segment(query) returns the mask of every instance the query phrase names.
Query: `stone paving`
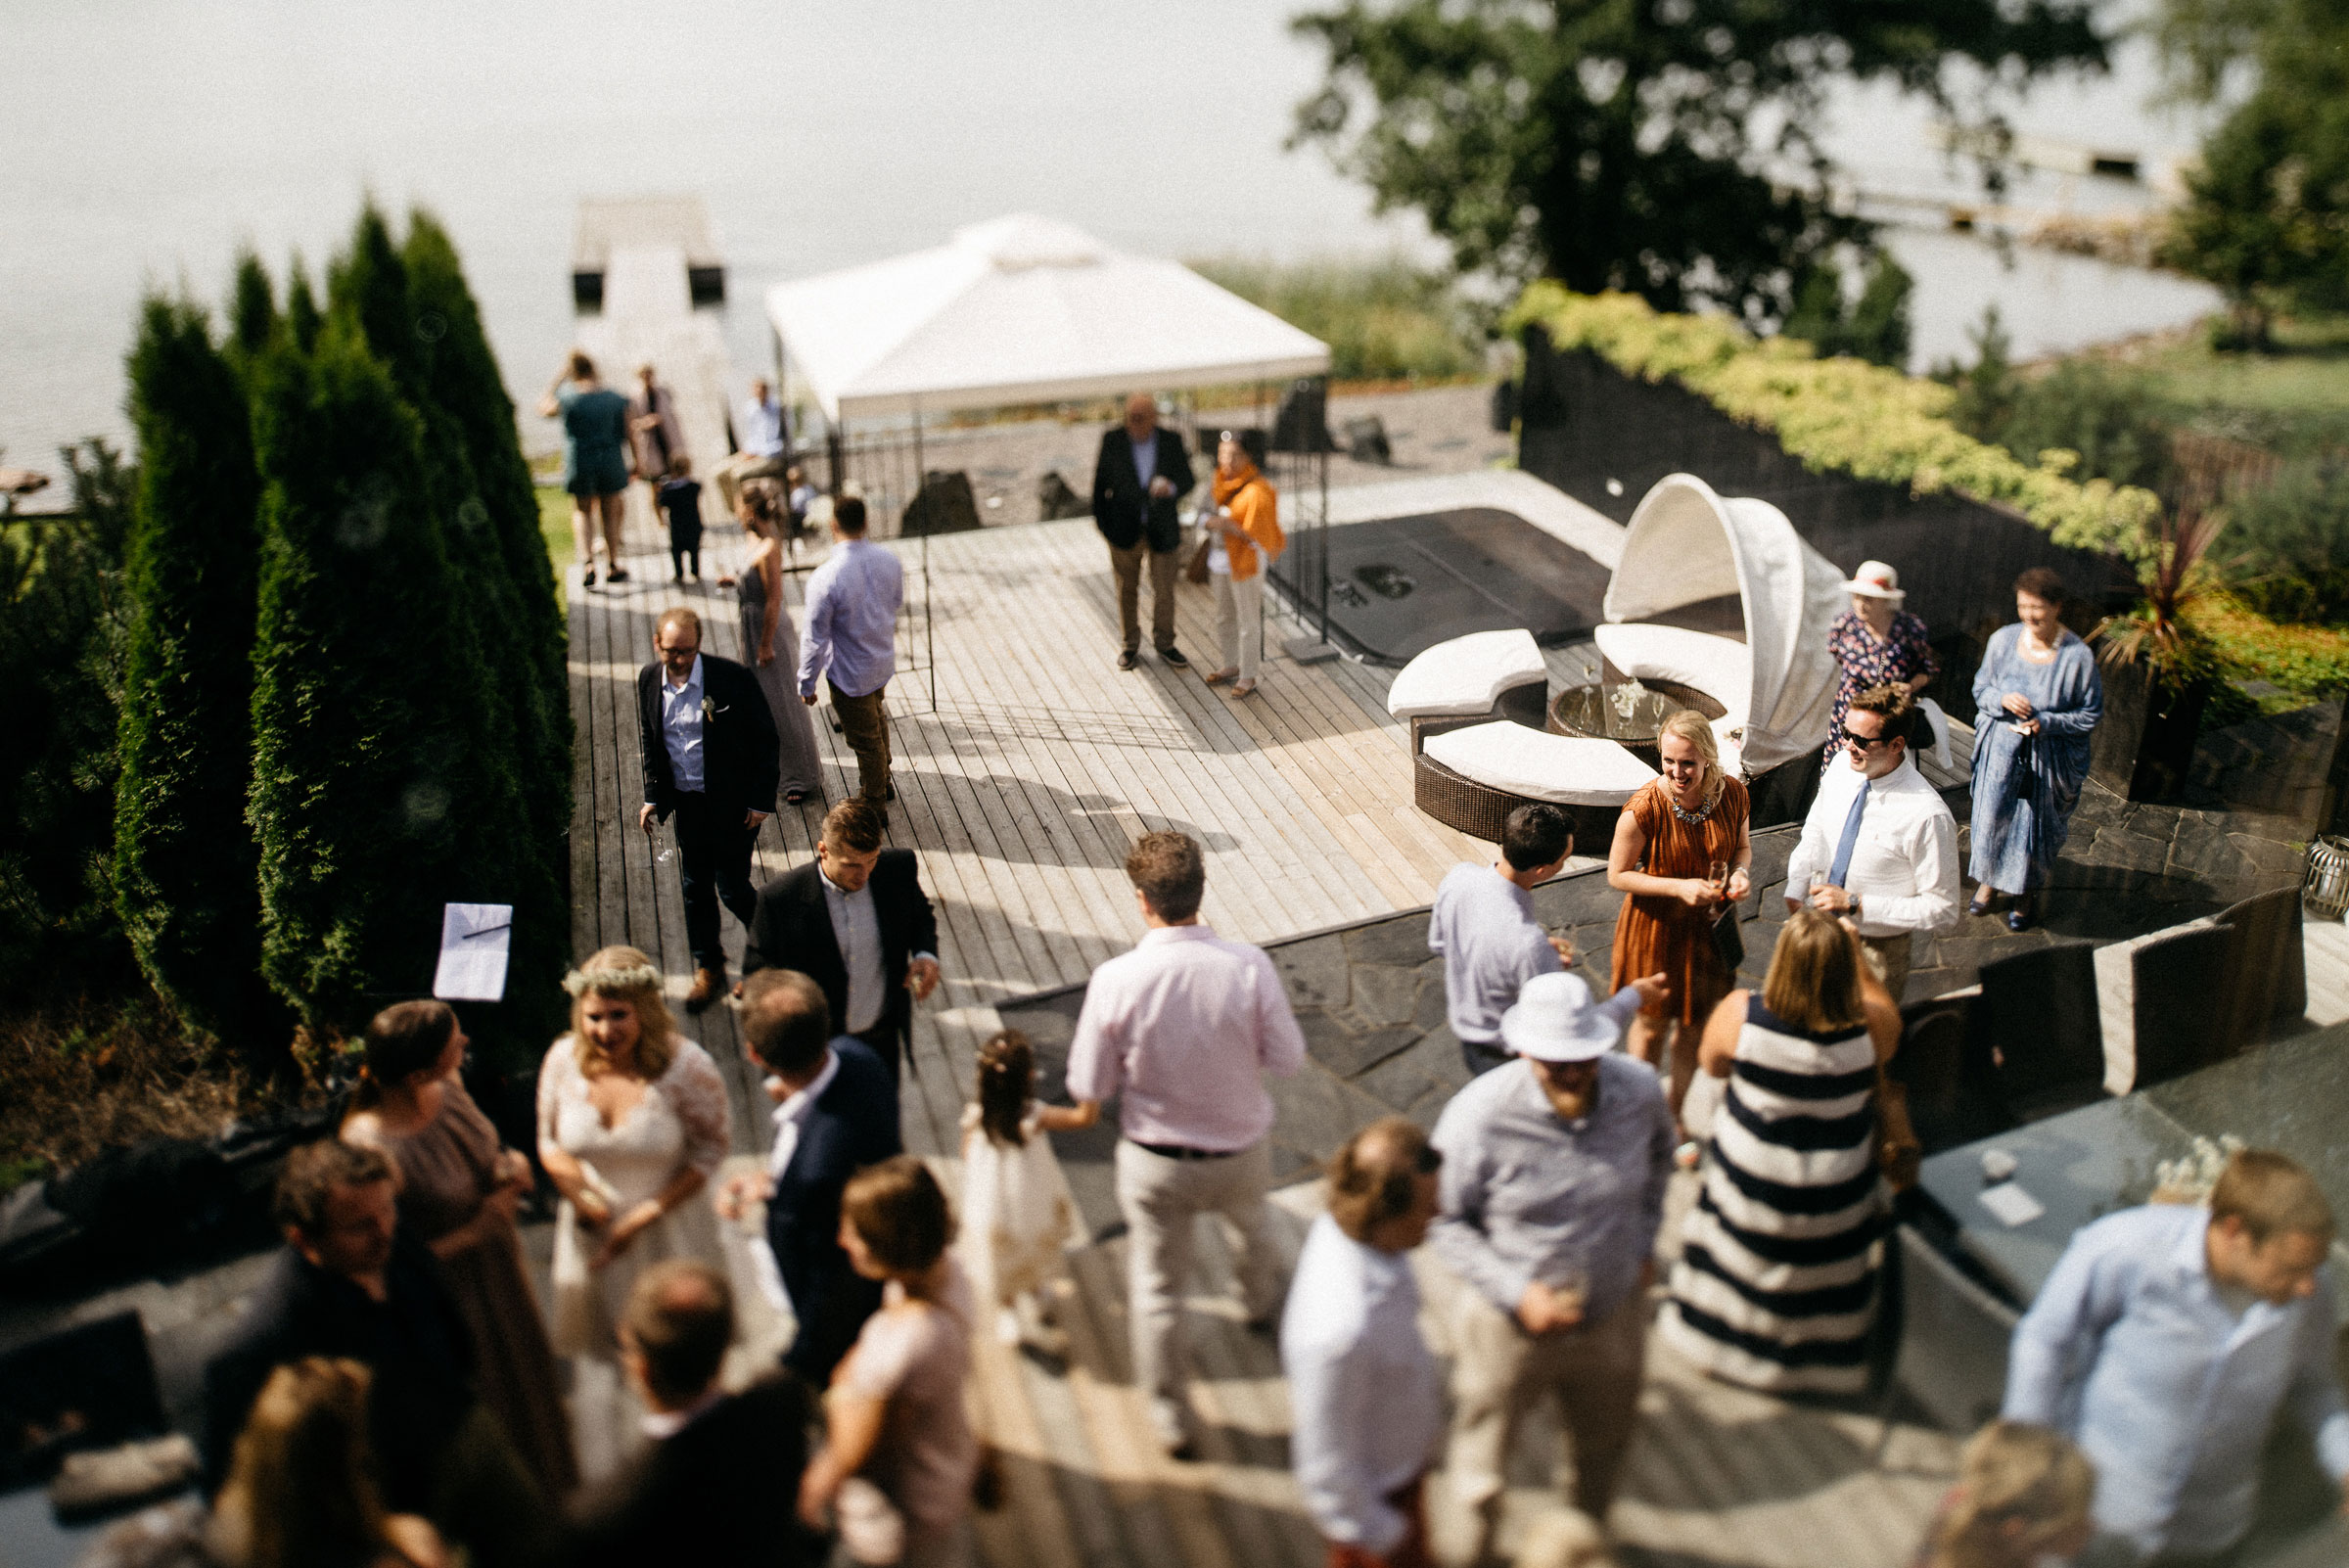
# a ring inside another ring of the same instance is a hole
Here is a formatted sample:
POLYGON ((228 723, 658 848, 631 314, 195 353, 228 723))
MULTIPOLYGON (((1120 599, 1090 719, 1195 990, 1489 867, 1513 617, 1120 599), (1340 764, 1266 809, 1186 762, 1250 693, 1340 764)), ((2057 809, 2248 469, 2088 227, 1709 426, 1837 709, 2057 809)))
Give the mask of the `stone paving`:
MULTIPOLYGON (((1276 1179, 1302 1178, 1364 1122, 1398 1111, 1427 1126, 1468 1076, 1446 1019, 1442 967, 1426 948, 1426 912, 1415 910, 1269 945, 1308 1042, 1310 1060, 1296 1078, 1267 1082, 1279 1112, 1272 1136, 1276 1179)), ((1918 942, 1905 1000, 1917 1001, 1973 984, 1982 964, 2004 954, 2059 941, 2113 942, 2207 915, 2245 896, 2298 880, 2298 849, 2254 835, 2229 812, 2127 803, 2091 783, 2045 901, 2045 919, 2024 933, 2009 933, 2001 914, 1961 917, 1957 929, 1918 942)), ((1533 895, 1538 919, 1574 943, 1581 972, 1601 995, 1609 990, 1612 934, 1623 900, 1594 866, 1558 877, 1533 895)), ((1754 835, 1754 893, 1745 905, 1743 983, 1759 985, 1783 915, 1784 869, 1799 834, 1786 826, 1754 835)), ((1083 992, 1077 988, 999 1006, 1002 1022, 1032 1036, 1046 1090, 1056 1095, 1083 992)), ((1105 1127, 1054 1140, 1074 1192, 1097 1236, 1119 1223, 1108 1165, 1115 1131, 1105 1127)))

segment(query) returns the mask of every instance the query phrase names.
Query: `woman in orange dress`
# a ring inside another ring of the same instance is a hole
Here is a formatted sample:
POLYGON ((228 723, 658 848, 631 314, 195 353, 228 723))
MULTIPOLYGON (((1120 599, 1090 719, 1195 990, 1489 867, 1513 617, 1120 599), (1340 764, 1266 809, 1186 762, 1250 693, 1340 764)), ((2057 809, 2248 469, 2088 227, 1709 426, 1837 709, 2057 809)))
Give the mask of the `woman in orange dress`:
POLYGON ((1735 985, 1715 946, 1712 927, 1724 901, 1744 899, 1750 887, 1749 799, 1742 781, 1723 773, 1713 731, 1701 714, 1685 709, 1667 717, 1660 731, 1661 777, 1637 790, 1620 813, 1609 856, 1608 885, 1628 894, 1613 938, 1613 984, 1618 991, 1635 978, 1661 972, 1668 978, 1665 999, 1634 1018, 1626 1043, 1631 1054, 1654 1066, 1678 1033, 1690 1041, 1686 1049, 1672 1045, 1670 1102, 1677 1120, 1695 1068, 1695 1043, 1712 1009, 1735 985))

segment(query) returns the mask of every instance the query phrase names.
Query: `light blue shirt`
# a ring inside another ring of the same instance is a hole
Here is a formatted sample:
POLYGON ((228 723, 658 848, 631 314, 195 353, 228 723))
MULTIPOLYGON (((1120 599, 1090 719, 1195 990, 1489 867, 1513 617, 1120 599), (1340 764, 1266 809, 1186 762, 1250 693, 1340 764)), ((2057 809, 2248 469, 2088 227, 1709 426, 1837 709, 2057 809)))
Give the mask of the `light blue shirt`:
POLYGON ((1133 462, 1140 484, 1143 513, 1146 521, 1149 505, 1149 488, 1155 474, 1157 438, 1155 430, 1147 439, 1134 440, 1129 437, 1133 462))
POLYGON ((2285 1402, 2316 1439, 2320 1459, 2336 1482, 2349 1473, 2349 1424, 2333 1375, 2334 1310, 2329 1282, 2321 1274, 2314 1296, 2280 1308, 2260 1299, 2239 1310, 2224 1301, 2209 1276, 2205 1247, 2208 1213, 2197 1207, 2160 1205, 2110 1214, 2077 1232, 2012 1338, 2004 1413, 2007 1418, 2050 1426, 2070 1434, 2097 1468, 2094 1513, 2099 1529, 2132 1539, 2144 1555, 2219 1553, 2243 1537, 2252 1524, 2262 1452, 2278 1407, 2285 1402))
POLYGON ((798 677, 802 697, 814 697, 818 678, 826 674, 840 691, 851 697, 866 696, 887 684, 895 669, 894 629, 902 601, 902 567, 893 552, 860 538, 839 541, 810 578, 806 595, 806 620, 798 677))
POLYGON ((1497 1044, 1500 1014, 1513 1004, 1525 982, 1537 975, 1560 971, 1563 963, 1534 916, 1531 895, 1492 867, 1462 863, 1448 873, 1439 888, 1430 917, 1428 947, 1443 958, 1449 1021, 1456 1039, 1482 1044, 1497 1044))
POLYGON ((665 668, 661 672, 658 689, 662 708, 663 738, 670 762, 674 788, 681 793, 698 793, 704 791, 704 683, 702 659, 697 655, 686 683, 680 688, 671 682, 665 668))
MULTIPOLYGON (((1673 1120, 1653 1069, 1617 1051, 1600 1057, 1596 1106, 1571 1124, 1559 1118, 1525 1060, 1514 1060, 1472 1081, 1445 1106, 1430 1140, 1445 1155, 1441 1176, 1442 1209, 1430 1240, 1446 1264, 1504 1314, 1514 1314, 1530 1282, 1560 1283, 1571 1272, 1588 1278, 1585 1320, 1596 1323, 1633 1296, 1641 1267, 1652 1257, 1676 1142, 1673 1120)), ((1637 1006, 1637 992, 1627 988, 1607 1004, 1620 1025, 1637 1006)))
POLYGON ((785 419, 782 407, 771 398, 766 402, 747 398, 743 406, 743 428, 739 435, 742 452, 752 457, 768 458, 782 455, 786 449, 785 419))
POLYGON ((1300 1254, 1281 1325, 1280 1352, 1292 1414, 1291 1458, 1303 1500, 1323 1537, 1384 1557, 1400 1544, 1408 1526, 1404 1514, 1387 1499, 1427 1471, 1444 1426, 1444 1389, 1438 1365, 1418 1330, 1420 1297, 1407 1255, 1385 1252, 1350 1238, 1326 1213, 1313 1222, 1300 1254))

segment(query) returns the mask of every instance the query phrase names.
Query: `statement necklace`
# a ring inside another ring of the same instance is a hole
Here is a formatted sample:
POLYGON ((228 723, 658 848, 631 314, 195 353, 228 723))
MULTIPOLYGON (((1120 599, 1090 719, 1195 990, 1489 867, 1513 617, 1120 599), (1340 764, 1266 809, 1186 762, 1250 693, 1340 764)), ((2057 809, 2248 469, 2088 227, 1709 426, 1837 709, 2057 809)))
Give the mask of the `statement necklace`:
POLYGON ((1681 808, 1668 788, 1664 793, 1664 798, 1677 818, 1684 825, 1695 826, 1704 823, 1711 815, 1718 799, 1694 811, 1681 808))

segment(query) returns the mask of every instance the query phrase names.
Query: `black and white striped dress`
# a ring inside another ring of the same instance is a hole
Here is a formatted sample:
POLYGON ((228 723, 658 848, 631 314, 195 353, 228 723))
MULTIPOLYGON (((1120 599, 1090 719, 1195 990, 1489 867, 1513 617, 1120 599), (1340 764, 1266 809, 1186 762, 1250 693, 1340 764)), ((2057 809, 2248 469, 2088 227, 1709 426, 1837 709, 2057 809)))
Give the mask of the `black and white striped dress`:
POLYGON ((1753 992, 1702 1176, 1701 1192, 1683 1223, 1683 1253, 1673 1272, 1658 1330, 1681 1353, 1722 1379, 1758 1389, 1854 1392, 1864 1387, 1883 1209, 1874 1136, 1875 1051, 1865 1026, 1838 1035, 1814 1035, 1785 1024, 1753 992))

